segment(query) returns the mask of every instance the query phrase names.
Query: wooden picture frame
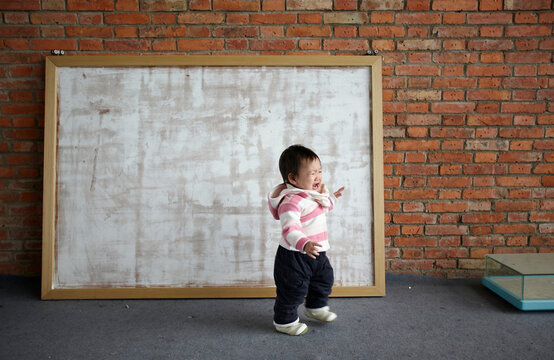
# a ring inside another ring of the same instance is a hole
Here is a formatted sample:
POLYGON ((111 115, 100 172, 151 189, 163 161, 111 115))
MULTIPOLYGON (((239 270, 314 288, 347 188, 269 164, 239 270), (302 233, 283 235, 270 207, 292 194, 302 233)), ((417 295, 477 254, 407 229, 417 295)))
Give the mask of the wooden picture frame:
POLYGON ((273 297, 272 266, 280 228, 267 209, 267 193, 281 181, 277 165, 279 153, 290 143, 300 142, 314 149, 322 159, 325 175, 335 188, 347 185, 343 201, 328 216, 331 249, 328 254, 334 267, 336 280, 331 297, 385 296, 382 98, 381 57, 371 56, 207 56, 153 55, 149 56, 71 56, 46 58, 43 227, 42 299, 155 298, 246 298, 273 297))

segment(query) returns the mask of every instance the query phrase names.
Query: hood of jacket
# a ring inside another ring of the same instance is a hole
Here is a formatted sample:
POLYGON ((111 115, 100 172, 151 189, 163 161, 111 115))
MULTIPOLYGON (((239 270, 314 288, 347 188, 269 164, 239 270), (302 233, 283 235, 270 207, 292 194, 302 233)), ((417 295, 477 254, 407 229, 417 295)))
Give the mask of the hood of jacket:
POLYGON ((292 194, 307 193, 311 197, 317 202, 324 207, 329 207, 330 204, 329 199, 329 192, 325 189, 325 193, 320 193, 316 191, 312 190, 299 189, 289 184, 281 183, 273 188, 268 195, 269 208, 272 215, 276 220, 279 220, 278 209, 281 202, 287 195, 292 194))

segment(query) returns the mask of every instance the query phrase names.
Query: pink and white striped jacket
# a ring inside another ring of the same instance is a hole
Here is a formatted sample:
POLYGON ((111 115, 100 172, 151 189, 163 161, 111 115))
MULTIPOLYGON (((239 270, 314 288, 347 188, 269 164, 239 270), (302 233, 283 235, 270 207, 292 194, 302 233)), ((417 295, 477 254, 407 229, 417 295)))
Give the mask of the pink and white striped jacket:
POLYGON ((282 235, 279 240, 280 245, 289 250, 303 252, 304 245, 309 241, 318 243, 321 247, 316 249, 319 251, 326 251, 330 248, 327 234, 326 213, 331 210, 336 202, 336 198, 327 192, 322 194, 316 191, 300 189, 288 184, 280 184, 273 189, 268 195, 269 209, 274 218, 280 221, 282 229, 282 235))

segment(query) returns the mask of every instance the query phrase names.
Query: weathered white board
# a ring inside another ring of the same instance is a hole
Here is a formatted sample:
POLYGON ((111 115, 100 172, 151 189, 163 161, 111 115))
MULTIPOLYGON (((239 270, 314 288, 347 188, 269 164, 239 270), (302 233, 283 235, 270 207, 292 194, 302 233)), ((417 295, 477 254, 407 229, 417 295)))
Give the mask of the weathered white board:
MULTIPOLYGON (((265 289, 273 287, 273 263, 281 228, 268 212, 267 193, 281 181, 278 169, 279 154, 289 145, 300 143, 313 149, 322 159, 324 181, 330 189, 347 188, 338 205, 327 217, 331 248, 328 253, 335 270, 335 287, 376 287, 374 219, 374 153, 372 135, 372 70, 370 66, 126 66, 103 66, 61 66, 56 68, 57 128, 55 151, 55 208, 51 290, 146 288, 194 289, 213 288, 222 290, 217 296, 230 296, 224 289, 258 288, 265 289)), ((107 295, 82 295, 82 297, 111 297, 107 295)))

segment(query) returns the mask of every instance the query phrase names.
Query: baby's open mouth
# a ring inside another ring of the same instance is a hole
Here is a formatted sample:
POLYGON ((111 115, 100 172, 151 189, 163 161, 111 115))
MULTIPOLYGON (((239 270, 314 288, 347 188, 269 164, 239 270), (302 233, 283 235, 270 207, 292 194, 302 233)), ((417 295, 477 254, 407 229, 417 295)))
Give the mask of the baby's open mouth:
POLYGON ((313 184, 312 188, 314 189, 312 190, 317 190, 319 188, 320 184, 319 183, 315 183, 316 184, 313 184))

